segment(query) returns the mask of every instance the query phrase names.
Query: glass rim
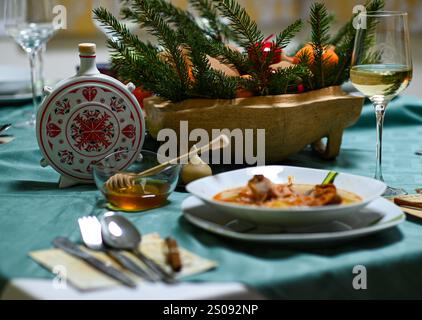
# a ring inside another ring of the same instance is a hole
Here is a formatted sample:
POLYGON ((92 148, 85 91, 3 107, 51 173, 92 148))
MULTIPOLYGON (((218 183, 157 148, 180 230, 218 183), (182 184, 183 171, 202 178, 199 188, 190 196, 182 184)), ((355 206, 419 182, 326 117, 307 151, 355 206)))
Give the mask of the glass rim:
POLYGON ((400 16, 408 16, 408 12, 402 11, 368 11, 366 12, 361 12, 359 15, 370 17, 381 17, 400 16))

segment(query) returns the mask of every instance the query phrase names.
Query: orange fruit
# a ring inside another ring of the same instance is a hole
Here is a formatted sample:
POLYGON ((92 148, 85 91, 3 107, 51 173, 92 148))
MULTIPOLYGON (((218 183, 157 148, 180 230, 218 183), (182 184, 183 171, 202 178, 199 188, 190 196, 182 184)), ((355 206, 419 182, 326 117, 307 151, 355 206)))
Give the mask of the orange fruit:
POLYGON ((149 97, 153 95, 153 93, 149 91, 145 90, 141 87, 137 87, 133 92, 134 95, 138 101, 141 107, 143 108, 144 105, 143 102, 144 99, 149 97))
MULTIPOLYGON (((240 85, 236 91, 236 98, 247 98, 252 97, 254 96, 253 92, 250 91, 241 86, 240 85)), ((251 80, 252 78, 252 76, 247 74, 243 75, 241 75, 240 78, 247 80, 251 80)))
MULTIPOLYGON (((303 56, 307 55, 309 60, 310 65, 314 64, 314 49, 312 45, 308 44, 302 48, 296 53, 295 58, 299 60, 300 61, 303 56)), ((326 61, 330 64, 337 64, 339 60, 338 55, 337 55, 332 47, 329 47, 323 51, 322 59, 326 61)))
POLYGON ((333 49, 328 49, 323 53, 323 57, 322 55, 323 60, 328 61, 328 63, 334 65, 334 64, 338 64, 339 60, 339 58, 338 56, 333 49))

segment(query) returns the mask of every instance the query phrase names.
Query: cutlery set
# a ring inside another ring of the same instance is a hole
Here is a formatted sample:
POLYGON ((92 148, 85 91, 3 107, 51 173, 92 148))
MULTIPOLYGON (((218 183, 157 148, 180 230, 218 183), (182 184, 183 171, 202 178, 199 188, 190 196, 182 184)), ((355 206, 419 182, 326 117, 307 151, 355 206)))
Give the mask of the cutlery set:
POLYGON ((12 135, 7 135, 1 134, 3 132, 8 130, 12 125, 13 124, 2 124, 4 125, 0 125, 0 144, 5 144, 9 143, 15 139, 16 138, 12 135))
MULTIPOLYGON (((150 282, 163 282, 169 284, 173 284, 177 282, 173 274, 166 271, 155 262, 146 256, 138 249, 141 241, 141 235, 134 225, 127 219, 120 215, 112 213, 107 213, 100 220, 94 216, 88 216, 79 218, 78 223, 81 235, 84 243, 87 248, 105 253, 114 260, 122 267, 139 277, 150 282), (124 251, 132 253, 141 263, 142 267, 122 252, 124 251)), ((136 284, 132 279, 118 269, 110 265, 95 257, 65 237, 58 237, 53 240, 54 246, 79 259, 81 259, 93 267, 130 288, 135 288, 136 284)))

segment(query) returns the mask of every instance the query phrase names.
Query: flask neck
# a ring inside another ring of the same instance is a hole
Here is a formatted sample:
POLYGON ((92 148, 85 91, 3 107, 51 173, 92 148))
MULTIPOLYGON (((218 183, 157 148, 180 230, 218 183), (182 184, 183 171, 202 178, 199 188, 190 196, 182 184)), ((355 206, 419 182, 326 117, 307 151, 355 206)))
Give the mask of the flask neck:
POLYGON ((96 56, 95 54, 91 55, 80 54, 80 67, 77 75, 80 76, 87 76, 96 75, 100 74, 96 64, 96 56))

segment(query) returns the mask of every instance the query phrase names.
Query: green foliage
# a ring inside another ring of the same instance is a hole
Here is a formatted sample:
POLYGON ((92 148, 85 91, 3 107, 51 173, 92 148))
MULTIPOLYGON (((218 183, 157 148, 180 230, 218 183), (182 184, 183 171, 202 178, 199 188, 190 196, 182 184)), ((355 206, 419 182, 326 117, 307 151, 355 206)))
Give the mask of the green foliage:
MULTIPOLYGON (((302 84, 306 91, 340 84, 348 78, 350 62, 355 34, 351 19, 334 37, 330 38, 329 29, 334 17, 328 13, 324 5, 317 3, 312 6, 310 20, 312 45, 314 49, 313 64, 307 56, 300 57, 300 63, 284 69, 273 70, 271 66, 274 62, 282 49, 286 48, 291 40, 302 27, 302 21, 298 20, 276 35, 273 41, 268 38, 264 40, 264 35, 250 16, 235 0, 189 0, 190 6, 200 15, 198 20, 193 14, 177 7, 167 0, 125 0, 126 6, 122 10, 125 20, 133 21, 154 36, 158 46, 142 40, 133 34, 109 12, 102 8, 93 10, 96 18, 109 29, 112 37, 108 42, 114 67, 123 80, 130 81, 166 99, 176 102, 191 98, 211 98, 230 99, 236 97, 236 90, 241 89, 249 91, 256 95, 296 93, 298 84, 302 84), (233 77, 211 67, 208 57, 213 57, 237 70, 241 74, 249 77, 233 77), (330 44, 336 45, 336 52, 339 57, 339 63, 334 65, 324 60, 323 53, 330 44), (240 50, 228 46, 226 40, 240 45, 240 50), (228 24, 223 23, 223 19, 228 20, 228 24)), ((372 0, 367 3, 368 10, 375 11, 383 7, 383 0, 372 0)))
POLYGON ((108 45, 112 50, 112 62, 119 75, 125 79, 131 81, 137 85, 142 85, 148 90, 159 93, 164 96, 174 101, 183 100, 185 97, 180 94, 182 89, 176 70, 159 58, 158 51, 156 47, 148 43, 144 43, 135 36, 109 12, 103 8, 98 8, 93 11, 97 19, 108 28, 115 40, 108 40, 108 45), (170 82, 172 85, 167 86, 170 82))
POLYGON ((230 41, 230 40, 234 41, 238 40, 237 34, 228 26, 221 21, 217 8, 213 5, 212 0, 189 0, 189 2, 194 9, 196 9, 202 19, 207 22, 203 28, 204 32, 209 35, 213 37, 216 41, 230 41))
POLYGON ((279 69, 273 74, 270 81, 268 86, 270 95, 276 95, 280 94, 293 93, 297 92, 297 87, 299 83, 305 83, 309 81, 311 74, 306 64, 300 64, 286 68, 279 69))
POLYGON ((223 16, 228 18, 230 22, 230 26, 234 32, 238 34, 239 39, 238 43, 246 50, 255 47, 255 44, 262 42, 264 40, 264 36, 262 32, 258 29, 256 22, 249 16, 245 9, 238 4, 235 0, 213 0, 215 4, 223 16))
POLYGON ((320 3, 314 3, 311 8, 310 19, 310 23, 312 32, 311 35, 314 59, 314 68, 313 68, 315 83, 315 88, 319 89, 324 87, 329 83, 328 79, 330 76, 327 71, 332 71, 332 68, 328 68, 329 66, 328 62, 324 60, 323 55, 329 44, 329 40, 330 38, 329 34, 330 24, 332 20, 329 15, 324 4, 320 3))
POLYGON ((257 95, 266 95, 269 91, 269 84, 273 75, 270 66, 273 62, 278 50, 287 46, 290 41, 302 26, 302 22, 298 20, 283 31, 276 37, 276 41, 272 43, 269 52, 264 52, 263 48, 264 44, 264 35, 258 28, 256 23, 248 14, 245 9, 240 6, 235 0, 213 0, 221 14, 230 21, 230 27, 239 34, 238 38, 238 42, 249 57, 249 61, 242 64, 242 72, 251 75, 252 79, 248 81, 248 85, 253 93, 257 95))
POLYGON ((300 31, 304 23, 300 20, 296 20, 294 23, 289 26, 278 35, 277 34, 276 41, 276 46, 281 48, 285 48, 290 42, 292 40, 296 33, 300 31))

